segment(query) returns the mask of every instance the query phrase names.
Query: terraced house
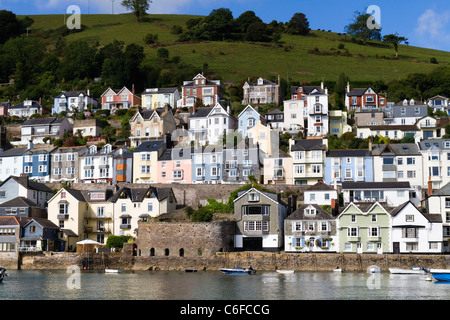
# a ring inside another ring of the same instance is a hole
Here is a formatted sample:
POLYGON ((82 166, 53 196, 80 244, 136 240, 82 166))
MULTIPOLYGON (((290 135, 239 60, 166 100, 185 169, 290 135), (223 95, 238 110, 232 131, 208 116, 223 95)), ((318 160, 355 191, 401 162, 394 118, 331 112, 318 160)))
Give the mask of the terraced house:
POLYGON ((351 203, 341 212, 337 218, 337 234, 338 238, 339 252, 346 253, 375 253, 379 254, 391 252, 390 238, 391 228, 390 210, 376 201, 375 203, 357 204, 351 203))
POLYGON ((85 154, 88 149, 84 146, 79 147, 61 147, 56 149, 50 154, 51 160, 51 167, 50 182, 69 182, 76 183, 79 181, 80 165, 79 156, 85 154))
POLYGON ((324 165, 327 145, 326 147, 327 139, 311 139, 293 140, 289 140, 290 155, 293 159, 293 174, 294 184, 299 185, 312 185, 316 183, 320 180, 324 181, 324 165))
POLYGON ((40 182, 49 182, 51 173, 51 154, 57 147, 49 146, 51 147, 34 148, 26 151, 23 156, 23 168, 22 172, 28 176, 29 178, 34 179, 40 182))
POLYGON ((133 183, 156 183, 159 174, 158 169, 158 160, 166 149, 166 145, 165 141, 161 140, 155 140, 151 141, 146 141, 142 143, 134 150, 133 155, 133 183))

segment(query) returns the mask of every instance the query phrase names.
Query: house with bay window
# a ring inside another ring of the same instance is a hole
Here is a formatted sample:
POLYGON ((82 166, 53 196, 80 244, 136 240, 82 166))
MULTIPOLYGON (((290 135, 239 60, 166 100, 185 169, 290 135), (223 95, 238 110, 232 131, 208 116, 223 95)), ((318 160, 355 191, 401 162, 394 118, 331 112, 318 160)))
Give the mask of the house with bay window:
POLYGON ((365 253, 380 254, 392 252, 390 235, 391 233, 391 217, 388 208, 378 202, 366 203, 361 203, 357 204, 352 202, 346 206, 336 218, 337 224, 337 242, 339 247, 338 252, 345 253, 354 253, 361 254, 365 253))
POLYGON ((39 182, 49 182, 51 173, 51 153, 58 148, 51 146, 49 147, 35 148, 27 150, 23 155, 23 168, 22 172, 28 176, 31 179, 37 180, 39 182))
POLYGON ((293 179, 295 185, 312 185, 316 183, 320 180, 324 181, 324 167, 327 144, 326 139, 303 139, 295 140, 289 139, 290 156, 293 158, 293 179))
POLYGON ((101 96, 101 101, 102 109, 111 110, 111 113, 115 113, 116 109, 128 109, 133 107, 137 107, 141 105, 141 98, 134 93, 134 87, 130 91, 126 86, 121 89, 116 89, 108 88, 101 96))
POLYGON ((408 201, 394 209, 390 212, 392 219, 391 225, 392 231, 391 239, 392 243, 392 253, 397 254, 405 253, 424 254, 439 253, 443 252, 443 245, 446 241, 443 238, 443 221, 440 213, 431 213, 421 212, 415 205, 408 201))
MULTIPOLYGON (((79 170, 79 181, 82 183, 112 183, 114 174, 116 173, 114 165, 114 157, 121 153, 120 148, 107 144, 101 147, 94 145, 89 146, 86 152, 79 156, 80 165, 79 170)), ((122 147, 124 152, 128 152, 127 147, 122 147)))
POLYGON ((294 184, 293 179, 293 160, 291 156, 281 150, 276 153, 263 159, 262 176, 263 174, 264 184, 283 184, 290 185, 294 184))
POLYGON ((50 182, 61 182, 68 183, 66 182, 76 183, 79 181, 80 165, 79 157, 87 151, 87 146, 81 146, 79 147, 61 147, 56 149, 50 154, 51 160, 50 182))
POLYGON ((307 120, 307 131, 306 135, 309 136, 319 137, 328 135, 329 129, 329 116, 328 97, 327 93, 318 92, 314 92, 307 96, 307 104, 306 108, 307 120))
POLYGON ((422 155, 417 144, 413 143, 400 143, 396 144, 376 144, 372 145, 372 150, 374 173, 374 182, 409 182, 411 186, 416 189, 416 197, 421 199, 421 191, 424 186, 423 159, 422 155))
POLYGON ((329 150, 326 152, 325 165, 324 182, 329 185, 341 185, 343 181, 365 181, 370 182, 374 181, 374 172, 373 159, 371 151, 361 149, 359 150, 354 149, 350 150, 329 150))
POLYGON ((217 184, 222 182, 224 168, 223 155, 224 157, 223 150, 224 148, 221 146, 216 146, 210 145, 206 147, 194 148, 193 147, 191 155, 192 161, 192 183, 209 184, 217 184))
POLYGON ((264 105, 273 103, 277 105, 281 105, 281 95, 280 82, 276 83, 260 77, 255 83, 249 80, 244 83, 243 88, 243 99, 242 104, 264 105))
POLYGON ((346 93, 345 98, 345 105, 348 111, 356 110, 358 109, 362 110, 366 110, 381 109, 387 107, 387 99, 383 96, 375 92, 371 87, 363 88, 356 88, 350 89, 349 83, 347 83, 346 93))
POLYGON ((423 188, 428 188, 428 184, 431 183, 432 190, 437 190, 442 188, 450 182, 450 139, 426 139, 420 141, 418 144, 419 150, 422 156, 423 166, 422 180, 423 182, 423 188))
POLYGON ((88 109, 89 105, 93 109, 97 109, 98 102, 94 99, 90 93, 90 89, 86 91, 64 91, 58 96, 54 97, 54 101, 51 113, 54 114, 58 114, 62 112, 65 112, 70 115, 76 112, 82 112, 88 109))
POLYGON ((412 188, 409 182, 356 182, 344 181, 342 184, 342 189, 344 205, 347 205, 351 203, 373 203, 377 202, 389 207, 396 207, 410 200, 414 205, 419 206, 422 198, 416 196, 416 190, 412 188))
POLYGON ((235 250, 241 251, 262 251, 277 251, 283 247, 284 233, 284 221, 287 216, 287 206, 281 199, 281 194, 259 190, 254 187, 252 187, 247 190, 240 191, 237 197, 234 201, 234 213, 236 224, 236 229, 234 243, 235 250))
POLYGON ((448 114, 449 114, 450 110, 449 109, 450 105, 449 100, 448 98, 440 95, 437 95, 432 97, 427 100, 427 105, 432 108, 433 108, 433 112, 443 111, 444 112, 448 114))
POLYGON ((338 250, 336 220, 318 204, 303 204, 284 220, 284 250, 287 252, 335 252, 338 250))
POLYGON ((197 101, 201 101, 204 106, 213 106, 217 104, 222 99, 223 93, 222 82, 219 80, 209 80, 201 74, 197 74, 191 81, 184 81, 181 90, 181 100, 178 105, 178 107, 194 107, 197 101))
POLYGON ((265 157, 265 154, 255 145, 246 143, 246 140, 243 140, 234 147, 223 148, 223 160, 224 166, 222 176, 222 183, 248 183, 249 180, 248 176, 254 176, 260 182, 262 164, 265 157))
POLYGON ((113 235, 131 235, 135 237, 139 221, 148 222, 150 218, 156 217, 162 214, 174 211, 176 208, 176 200, 171 188, 157 188, 150 186, 141 186, 123 187, 116 191, 109 200, 112 206, 113 218, 113 235))

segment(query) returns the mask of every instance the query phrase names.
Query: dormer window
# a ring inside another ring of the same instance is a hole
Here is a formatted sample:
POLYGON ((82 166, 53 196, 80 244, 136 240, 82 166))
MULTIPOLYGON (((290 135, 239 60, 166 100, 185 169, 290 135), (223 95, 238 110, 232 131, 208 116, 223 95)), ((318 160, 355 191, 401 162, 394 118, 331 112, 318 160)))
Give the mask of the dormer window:
POLYGON ((258 202, 260 200, 259 193, 255 192, 252 192, 248 194, 248 201, 251 202, 258 202))
POLYGON ((316 215, 316 213, 317 213, 315 208, 311 207, 307 207, 309 208, 306 208, 304 212, 306 216, 307 215, 316 215))

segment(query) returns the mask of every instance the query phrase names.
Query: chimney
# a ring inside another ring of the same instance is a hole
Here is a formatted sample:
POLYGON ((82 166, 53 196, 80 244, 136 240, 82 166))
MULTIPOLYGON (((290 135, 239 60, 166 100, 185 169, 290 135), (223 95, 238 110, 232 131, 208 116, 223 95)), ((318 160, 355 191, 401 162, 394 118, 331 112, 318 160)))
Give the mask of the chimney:
POLYGON ((135 92, 135 88, 133 83, 132 85, 132 93, 134 96, 135 92))
POLYGON ((321 81, 321 88, 323 91, 324 87, 324 83, 325 82, 321 81))
POLYGON ((350 85, 348 81, 347 84, 347 92, 350 92, 350 85))

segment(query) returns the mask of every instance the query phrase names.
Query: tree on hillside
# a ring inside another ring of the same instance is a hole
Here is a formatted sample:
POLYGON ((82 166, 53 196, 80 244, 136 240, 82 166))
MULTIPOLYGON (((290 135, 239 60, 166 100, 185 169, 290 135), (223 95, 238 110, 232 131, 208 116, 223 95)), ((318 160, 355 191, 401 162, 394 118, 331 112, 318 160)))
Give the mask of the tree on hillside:
POLYGON ((381 40, 381 29, 370 29, 367 25, 367 21, 371 16, 370 14, 366 14, 359 12, 355 12, 354 17, 354 21, 350 24, 345 27, 345 32, 349 35, 359 38, 363 41, 363 44, 367 44, 367 40, 381 40))
POLYGON ((34 22, 32 18, 26 17, 21 20, 19 20, 13 12, 5 10, 0 10, 0 44, 5 43, 8 39, 16 37, 25 32, 26 32, 26 28, 30 26, 34 22))
POLYGON ((248 26, 247 31, 245 38, 245 40, 249 41, 264 42, 270 42, 271 40, 271 32, 268 26, 263 22, 255 22, 248 26))
POLYGON ((262 20, 258 17, 257 17, 253 11, 247 11, 243 13, 235 20, 236 29, 240 32, 245 33, 246 33, 249 26, 256 22, 262 22, 262 20))
POLYGON ((386 35, 383 37, 383 41, 388 43, 393 44, 394 48, 396 52, 396 57, 398 57, 398 46, 401 42, 402 43, 408 44, 408 40, 406 37, 402 37, 397 34, 399 33, 394 33, 396 34, 390 34, 386 35))
POLYGON ((147 10, 149 10, 150 6, 151 0, 123 0, 121 4, 126 8, 132 11, 133 11, 133 13, 136 17, 136 22, 140 22, 143 16, 147 15, 147 10))
POLYGON ((287 33, 297 35, 308 35, 310 30, 309 25, 309 23, 304 13, 295 13, 291 19, 287 24, 287 33))

